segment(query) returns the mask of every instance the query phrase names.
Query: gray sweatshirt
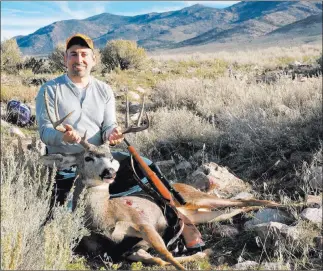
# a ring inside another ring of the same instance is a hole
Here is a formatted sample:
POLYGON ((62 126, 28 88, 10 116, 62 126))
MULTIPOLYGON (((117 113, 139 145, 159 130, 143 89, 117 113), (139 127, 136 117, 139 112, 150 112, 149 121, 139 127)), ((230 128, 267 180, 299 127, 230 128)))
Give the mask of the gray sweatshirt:
POLYGON ((65 75, 47 82, 40 89, 36 98, 36 117, 41 140, 47 145, 48 153, 78 153, 82 151, 83 147, 77 143, 70 144, 63 141, 63 133, 55 130, 52 125, 48 117, 45 106, 44 95, 45 89, 48 93, 50 109, 54 117, 55 115, 54 110, 55 92, 58 97, 58 110, 59 118, 62 118, 74 109, 74 113, 62 124, 70 124, 82 137, 87 130, 87 137, 89 142, 95 145, 101 145, 108 137, 113 129, 117 127, 115 101, 114 95, 112 89, 106 84, 98 80, 91 76, 89 84, 86 89, 84 99, 82 102, 82 93, 70 79, 65 75))

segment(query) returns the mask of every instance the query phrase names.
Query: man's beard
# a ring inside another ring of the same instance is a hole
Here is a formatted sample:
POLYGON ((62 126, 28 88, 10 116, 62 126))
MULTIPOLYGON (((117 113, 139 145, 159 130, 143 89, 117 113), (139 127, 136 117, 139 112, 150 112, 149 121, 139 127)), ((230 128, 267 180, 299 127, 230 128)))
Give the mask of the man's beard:
POLYGON ((92 71, 86 67, 88 66, 80 65, 73 65, 73 70, 72 68, 71 75, 74 76, 81 77, 85 77, 90 75, 90 71, 92 71), (75 68, 79 66, 84 67, 84 69, 82 70, 78 70, 75 68))

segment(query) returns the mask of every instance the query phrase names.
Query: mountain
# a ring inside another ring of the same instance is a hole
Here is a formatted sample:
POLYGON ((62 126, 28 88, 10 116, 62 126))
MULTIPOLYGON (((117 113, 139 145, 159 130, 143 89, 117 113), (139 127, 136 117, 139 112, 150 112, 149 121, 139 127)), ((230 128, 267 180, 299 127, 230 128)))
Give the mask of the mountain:
POLYGON ((300 37, 317 36, 322 37, 322 13, 319 14, 310 16, 302 20, 289 24, 271 32, 266 35, 266 36, 271 37, 276 37, 281 36, 288 37, 286 36, 296 37, 300 37))
MULTIPOLYGON (((101 48, 111 39, 126 39, 135 40, 141 46, 149 50, 161 48, 179 48, 183 46, 193 46, 210 43, 222 43, 242 41, 247 41, 268 35, 282 28, 283 31, 293 31, 288 29, 299 27, 296 23, 322 12, 322 2, 286 1, 254 1, 252 2, 240 2, 225 9, 220 9, 208 7, 199 4, 184 8, 180 10, 160 13, 151 13, 134 16, 122 16, 104 13, 81 20, 69 20, 59 21, 41 28, 29 35, 16 37, 18 45, 24 55, 43 55, 52 52, 59 42, 64 42, 70 36, 78 32, 84 33, 92 38, 96 47, 101 48), (287 30, 283 28, 289 26, 287 30)), ((312 27, 318 27, 311 19, 302 23, 313 24, 312 27)))
MULTIPOLYGON (((259 1, 255 2, 242 2, 225 9, 231 12, 236 12, 238 19, 221 31, 217 28, 213 29, 191 39, 188 39, 173 46, 174 47, 191 46, 204 44, 214 42, 223 43, 228 42, 249 41, 277 30, 286 25, 291 25, 291 29, 293 27, 292 23, 296 22, 314 14, 321 14, 322 10, 322 3, 310 2, 300 2, 296 1, 284 2, 259 1)), ((306 22, 312 24, 311 20, 306 22)), ((303 34, 308 35, 305 31, 303 34)), ((320 27, 317 24, 316 27, 320 27)))

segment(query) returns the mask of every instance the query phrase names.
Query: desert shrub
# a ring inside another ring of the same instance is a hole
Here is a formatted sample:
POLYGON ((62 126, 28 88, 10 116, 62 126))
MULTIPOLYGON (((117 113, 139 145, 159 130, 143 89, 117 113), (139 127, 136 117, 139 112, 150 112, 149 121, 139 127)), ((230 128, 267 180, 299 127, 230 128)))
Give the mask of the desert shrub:
POLYGON ((2 149, 1 154, 1 270, 47 270, 51 269, 58 270, 66 270, 69 266, 71 261, 75 261, 75 255, 73 255, 73 249, 76 245, 81 237, 87 232, 83 226, 83 220, 84 208, 81 204, 79 209, 73 213, 69 212, 66 206, 56 207, 53 210, 54 216, 52 220, 44 225, 49 210, 51 190, 53 185, 53 177, 49 177, 47 170, 38 162, 39 154, 29 152, 23 155, 16 153, 11 146, 2 149))
MULTIPOLYGON (((303 161, 294 160, 287 161, 292 153, 297 151, 306 152, 313 152, 319 145, 319 140, 322 134, 321 118, 322 118, 321 106, 322 100, 322 95, 319 90, 321 87, 321 79, 313 79, 300 84, 295 81, 286 81, 274 86, 263 86, 263 88, 258 88, 257 93, 251 94, 257 89, 248 88, 251 92, 244 90, 246 98, 237 100, 233 104, 229 104, 217 118, 219 124, 224 132, 222 143, 229 146, 231 158, 228 166, 244 174, 243 178, 256 178, 266 173, 267 177, 273 174, 277 174, 276 177, 280 177, 287 176, 287 170, 293 173, 293 168, 303 161), (278 165, 274 166, 277 161, 278 165)), ((223 158, 228 154, 223 153, 223 158)))
POLYGON ((101 53, 102 57, 102 62, 106 69, 110 71, 118 67, 122 70, 133 68, 140 69, 146 60, 146 53, 144 49, 140 47, 138 47, 136 41, 124 40, 113 40, 107 42, 106 46, 102 49, 101 53))
POLYGON ((196 152, 204 148, 213 153, 215 153, 211 151, 218 143, 217 139, 221 136, 221 131, 216 128, 208 122, 186 108, 176 108, 172 109, 160 108, 153 112, 149 112, 150 124, 149 133, 140 133, 133 135, 128 135, 129 138, 140 152, 145 155, 156 161, 172 159, 173 157, 177 161, 182 161, 183 159, 187 159, 196 152))
POLYGON ((218 50, 214 53, 196 53, 188 54, 190 53, 162 54, 163 55, 158 54, 154 55, 154 52, 149 53, 154 60, 162 61, 163 62, 171 60, 176 61, 187 61, 192 59, 198 62, 203 62, 217 59, 232 64, 236 63, 235 68, 239 69, 248 66, 270 68, 274 68, 281 65, 281 58, 285 59, 289 63, 296 61, 303 62, 304 58, 311 59, 317 58, 322 52, 322 45, 304 45, 306 44, 300 46, 284 47, 254 48, 240 49, 233 51, 218 50))
POLYGON ((103 68, 101 57, 101 54, 99 49, 94 49, 94 52, 93 50, 96 60, 96 64, 92 69, 92 71, 98 73, 102 72, 103 68))
POLYGON ((4 40, 1 44, 1 71, 5 71, 9 73, 17 73, 17 66, 23 62, 22 55, 17 43, 15 39, 10 39, 8 40, 4 40))
POLYGON ((319 65, 322 71, 323 67, 323 56, 321 53, 321 55, 316 61, 318 65, 319 63, 319 65))
MULTIPOLYGON (((220 78, 216 80, 197 80, 181 78, 168 80, 158 83, 152 98, 158 106, 166 107, 172 110, 176 108, 187 108, 191 112, 195 112, 205 121, 207 121, 222 133, 214 137, 213 144, 216 153, 210 155, 217 157, 238 174, 246 179, 257 178, 263 174, 277 174, 277 178, 286 175, 287 168, 291 174, 295 166, 299 165, 302 161, 283 162, 282 157, 289 157, 295 151, 312 152, 317 148, 322 134, 322 126, 320 122, 322 115, 321 109, 322 93, 318 90, 322 88, 321 78, 313 78, 301 83, 296 80, 284 79, 272 85, 251 83, 243 81, 238 81, 231 78, 220 78), (272 167, 280 159, 278 166, 272 167)), ((167 124, 163 123, 163 127, 173 127, 169 122, 174 122, 179 126, 180 121, 170 116, 167 124)), ((188 125, 183 131, 190 133, 192 125, 188 125)), ((171 135, 166 135, 167 140, 171 135)), ((170 129, 169 133, 173 133, 170 129)))
POLYGON ((36 96, 39 89, 39 87, 28 87, 21 84, 16 84, 18 85, 2 85, 1 87, 0 100, 4 102, 6 102, 12 99, 15 99, 24 102, 33 102, 36 96))
POLYGON ((61 43, 59 43, 55 48, 53 52, 49 55, 50 64, 54 72, 55 71, 64 72, 66 68, 65 67, 64 55, 65 53, 65 44, 61 43))
MULTIPOLYGON (((152 98, 155 103, 159 106, 166 106, 170 108, 182 107, 186 107, 192 110, 197 110, 198 104, 203 103, 207 101, 214 102, 213 96, 214 97, 216 94, 214 89, 216 85, 214 81, 206 80, 198 80, 185 78, 181 77, 182 78, 170 79, 161 81, 156 85, 154 95, 152 98), (210 97, 211 94, 213 97, 210 97)), ((214 109, 216 107, 213 103, 214 109)), ((217 105, 219 102, 217 99, 217 105)), ((210 115, 213 112, 209 112, 210 115)))

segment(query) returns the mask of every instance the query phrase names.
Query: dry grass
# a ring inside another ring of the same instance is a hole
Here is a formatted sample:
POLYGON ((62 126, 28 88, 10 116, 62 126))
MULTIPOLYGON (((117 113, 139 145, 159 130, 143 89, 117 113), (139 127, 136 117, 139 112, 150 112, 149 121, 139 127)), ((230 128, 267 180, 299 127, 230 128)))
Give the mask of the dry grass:
POLYGON ((76 213, 70 213, 66 207, 54 207, 54 219, 47 224, 43 225, 49 210, 49 202, 53 180, 48 178, 47 171, 38 162, 38 156, 34 153, 29 153, 24 157, 18 156, 14 151, 12 147, 8 147, 1 152, 1 270, 46 270, 50 269, 59 270, 65 270, 72 267, 71 263, 75 257, 72 251, 78 241, 86 232, 83 226, 83 213, 84 209, 82 205, 76 213))
MULTIPOLYGON (((276 48, 250 51, 222 52, 211 54, 202 54, 153 57, 144 71, 114 71, 105 78, 116 90, 126 87, 133 91, 138 85, 147 88, 149 95, 151 127, 147 132, 126 136, 140 152, 155 161, 171 159, 176 161, 189 160, 194 168, 204 162, 213 161, 228 167, 240 177, 255 184, 266 186, 265 193, 261 196, 270 199, 278 199, 283 195, 290 200, 296 189, 294 179, 298 179, 304 193, 319 193, 308 188, 308 179, 314 171, 313 167, 321 164, 318 157, 322 150, 322 78, 310 78, 302 82, 285 78, 271 84, 256 83, 255 80, 238 80, 227 76, 227 69, 231 66, 252 78, 257 70, 262 71, 267 68, 275 68, 296 61, 311 63, 321 55, 322 47, 305 45, 300 47, 276 48), (290 191, 282 191, 288 180, 292 180, 293 185, 290 191), (196 151, 202 151, 204 157, 194 158, 196 151), (286 194, 277 195, 273 192, 279 191, 286 194), (305 156, 296 156, 299 152, 305 156)), ((78 213, 69 213, 64 206, 55 210, 55 219, 44 227, 41 226, 48 211, 49 194, 46 192, 50 181, 38 163, 38 157, 26 157, 22 162, 10 150, 2 150, 1 169, 1 204, 2 208, 1 243, 1 269, 86 269, 84 259, 75 258, 72 249, 77 239, 85 233, 82 218, 82 207, 78 213)), ((271 261, 285 262, 293 263, 294 268, 310 268, 309 258, 313 252, 313 239, 319 232, 314 226, 300 223, 298 226, 303 235, 296 247, 289 243, 281 243, 277 251, 267 251, 271 261), (305 247, 303 253, 299 248, 305 247)), ((242 255, 246 259, 261 259, 262 248, 256 246, 254 236, 244 232, 235 240, 217 239, 207 229, 202 231, 204 236, 214 248, 220 251, 231 252, 228 263, 221 264, 215 261, 217 269, 230 269, 230 265, 236 263, 238 257, 242 255)), ((27 88, 20 79, 10 78, 2 87, 1 101, 15 98, 32 102, 39 88, 27 88)), ((113 265, 115 269, 130 268, 134 269, 156 270, 158 267, 146 267, 141 264, 122 264, 121 266, 113 265)), ((188 265, 188 269, 207 269, 211 264, 207 261, 188 265)), ((173 174, 174 180, 180 180, 180 175, 173 174)), ((7 129, 1 129, 2 137, 7 129)))
POLYGON ((12 99, 15 99, 24 102, 34 102, 34 101, 39 90, 39 87, 30 87, 22 85, 18 85, 12 86, 4 85, 2 86, 1 87, 1 98, 0 96, 1 101, 6 102, 12 99))
POLYGON ((288 64, 287 62, 299 61, 302 62, 309 62, 315 59, 322 51, 322 45, 301 45, 303 46, 277 47, 273 47, 262 49, 238 50, 230 52, 225 51, 221 51, 214 53, 204 53, 206 54, 198 53, 191 54, 161 55, 157 55, 151 54, 151 58, 158 61, 186 61, 191 60, 199 63, 216 59, 229 63, 236 63, 240 65, 250 65, 269 68, 275 67, 282 64, 288 64))
MULTIPOLYGON (((309 151, 318 148, 321 132, 321 125, 322 83, 321 78, 311 78, 304 82, 289 79, 281 80, 275 84, 251 84, 224 77, 217 80, 199 80, 180 78, 173 80, 167 80, 158 84, 151 98, 157 107, 156 112, 150 113, 152 120, 149 136, 143 136, 142 143, 136 142, 141 148, 142 145, 157 146, 159 142, 172 142, 176 150, 180 143, 193 144, 201 146, 205 144, 210 156, 221 158, 218 162, 224 163, 247 179, 258 177, 285 155, 297 151, 309 151)), ((186 157, 190 150, 186 148, 181 151, 181 155, 186 157)), ((289 170, 293 170, 292 164, 289 170)), ((142 136, 138 134, 137 139, 142 136)))

